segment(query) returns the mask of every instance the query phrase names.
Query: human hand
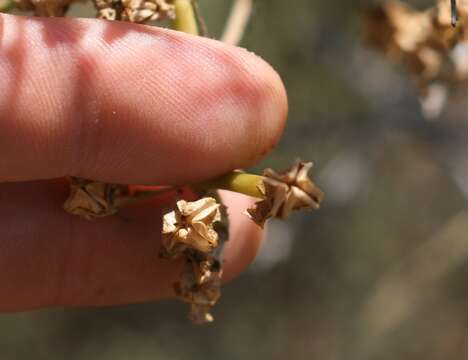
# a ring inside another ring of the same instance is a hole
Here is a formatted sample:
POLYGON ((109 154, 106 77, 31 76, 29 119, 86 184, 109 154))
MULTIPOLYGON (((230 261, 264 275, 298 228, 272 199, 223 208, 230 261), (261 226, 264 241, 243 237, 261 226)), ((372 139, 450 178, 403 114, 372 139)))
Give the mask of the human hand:
MULTIPOLYGON (((0 311, 18 311, 49 306, 85 306, 139 302, 170 296, 172 284, 177 278, 181 265, 158 259, 162 211, 173 203, 174 198, 161 198, 124 210, 129 222, 115 216, 90 222, 63 212, 62 205, 68 194, 68 184, 62 177, 70 175, 114 183, 149 184, 185 184, 208 179, 234 169, 252 165, 273 148, 282 132, 287 111, 286 93, 278 76, 265 62, 246 51, 217 42, 163 29, 93 20, 25 18, 0 14, 0 284, 0 311)), ((250 200, 224 192, 224 198, 231 214, 231 238, 225 251, 225 278, 229 279, 242 270, 254 258, 262 234, 249 219, 240 215, 250 200)))

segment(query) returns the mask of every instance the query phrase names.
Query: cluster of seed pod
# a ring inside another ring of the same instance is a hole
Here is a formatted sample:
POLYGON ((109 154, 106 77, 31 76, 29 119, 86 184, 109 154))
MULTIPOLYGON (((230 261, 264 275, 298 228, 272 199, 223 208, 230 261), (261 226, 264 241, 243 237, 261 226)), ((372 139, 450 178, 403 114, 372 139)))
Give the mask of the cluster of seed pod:
POLYGON ((110 0, 93 0, 95 6, 98 10, 98 17, 107 20, 116 20, 127 21, 137 23, 144 23, 148 21, 162 20, 167 18, 171 19, 175 19, 175 8, 172 0, 124 0, 120 1, 110 0))
MULTIPOLYGON (((148 21, 160 20, 168 18, 172 19, 175 18, 175 13, 174 0, 92 0, 98 12, 97 17, 109 20, 116 20, 133 22, 138 23, 144 23, 148 21)), ((24 11, 33 11, 35 15, 47 17, 57 17, 64 16, 68 10, 71 3, 76 2, 84 2, 87 0, 14 0, 17 8, 24 11)))
MULTIPOLYGON (((225 208, 216 192, 217 189, 226 189, 259 198, 259 201, 244 213, 262 228, 267 220, 273 218, 286 219, 295 211, 303 209, 318 209, 325 194, 313 183, 308 174, 312 167, 312 163, 305 163, 298 160, 291 168, 283 172, 277 172, 271 169, 266 169, 262 176, 236 171, 208 182, 188 186, 203 194, 198 201, 178 200, 175 208, 168 211, 163 217, 160 257, 171 260, 184 259, 185 263, 184 269, 174 288, 176 295, 191 306, 190 319, 196 323, 210 322, 214 319, 209 312, 219 299, 222 274, 222 247, 229 237, 229 219, 225 208)), ((112 215, 134 198, 138 198, 139 193, 130 191, 127 185, 106 184, 72 177, 70 195, 64 206, 67 212, 89 219, 94 219, 112 215)))

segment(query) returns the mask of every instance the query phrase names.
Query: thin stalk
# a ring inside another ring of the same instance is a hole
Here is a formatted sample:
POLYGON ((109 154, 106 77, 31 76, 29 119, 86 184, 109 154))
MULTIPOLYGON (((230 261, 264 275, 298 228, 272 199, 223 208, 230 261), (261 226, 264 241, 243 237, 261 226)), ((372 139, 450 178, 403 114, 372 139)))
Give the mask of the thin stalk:
POLYGON ((5 13, 10 11, 14 6, 14 2, 11 0, 0 0, 0 12, 4 12, 5 13))
POLYGON ((209 35, 208 28, 205 20, 201 13, 197 0, 192 0, 192 4, 194 11, 195 16, 199 27, 199 31, 200 35, 204 37, 208 37, 209 35))
POLYGON ((199 35, 197 21, 192 2, 191 0, 175 0, 174 5, 175 5, 176 17, 172 22, 172 27, 176 30, 180 31, 194 35, 199 35))
POLYGON ((458 20, 458 18, 457 1, 455 0, 451 0, 451 23, 454 28, 457 24, 458 20))
POLYGON ((222 36, 222 41, 229 44, 234 45, 238 45, 242 39, 252 14, 253 6, 253 0, 235 0, 226 26, 222 36))

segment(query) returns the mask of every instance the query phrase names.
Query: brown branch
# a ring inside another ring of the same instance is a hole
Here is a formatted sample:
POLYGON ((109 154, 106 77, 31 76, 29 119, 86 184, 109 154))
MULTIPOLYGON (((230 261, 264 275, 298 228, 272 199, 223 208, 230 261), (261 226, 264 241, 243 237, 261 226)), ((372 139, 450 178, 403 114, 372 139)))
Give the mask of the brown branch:
POLYGON ((199 27, 200 36, 207 37, 209 36, 208 27, 204 18, 200 10, 197 0, 192 0, 193 7, 194 11, 199 27))

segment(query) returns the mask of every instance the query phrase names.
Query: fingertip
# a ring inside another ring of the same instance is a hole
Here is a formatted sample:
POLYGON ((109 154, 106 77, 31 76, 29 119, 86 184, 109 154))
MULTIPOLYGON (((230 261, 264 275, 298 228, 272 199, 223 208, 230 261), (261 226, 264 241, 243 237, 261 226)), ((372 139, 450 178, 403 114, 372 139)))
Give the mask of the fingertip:
POLYGON ((229 70, 225 76, 229 81, 223 84, 223 91, 228 94, 226 102, 219 101, 218 106, 222 108, 222 121, 225 131, 219 132, 222 136, 219 142, 224 148, 212 153, 226 155, 231 161, 231 168, 244 168, 252 166, 272 150, 278 142, 283 132, 286 123, 288 112, 288 100, 286 90, 279 74, 271 65, 258 55, 246 49, 225 44, 215 41, 198 38, 199 42, 209 42, 212 51, 216 52, 220 62, 229 70))
POLYGON ((286 90, 283 82, 278 72, 266 61, 256 54, 245 49, 241 49, 237 48, 237 51, 244 54, 247 65, 246 70, 247 74, 246 81, 251 81, 252 94, 250 96, 251 99, 257 99, 258 113, 251 123, 253 135, 250 139, 252 147, 250 152, 258 157, 253 162, 247 163, 245 167, 251 166, 261 158, 271 151, 277 144, 283 132, 286 122, 288 114, 288 99, 286 90))
POLYGON ((284 127, 287 111, 287 97, 279 75, 263 60, 248 51, 212 40, 192 36, 169 30, 132 24, 97 21, 93 20, 20 18, 9 15, 0 44, 0 74, 4 80, 0 85, 0 93, 5 93, 4 104, 0 103, 1 128, 5 138, 0 147, 6 161, 4 168, 9 171, 0 171, 0 180, 16 181, 72 175, 115 183, 182 184, 209 178, 236 168, 250 166, 269 152, 276 144, 284 127))

